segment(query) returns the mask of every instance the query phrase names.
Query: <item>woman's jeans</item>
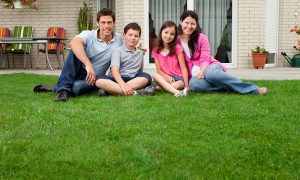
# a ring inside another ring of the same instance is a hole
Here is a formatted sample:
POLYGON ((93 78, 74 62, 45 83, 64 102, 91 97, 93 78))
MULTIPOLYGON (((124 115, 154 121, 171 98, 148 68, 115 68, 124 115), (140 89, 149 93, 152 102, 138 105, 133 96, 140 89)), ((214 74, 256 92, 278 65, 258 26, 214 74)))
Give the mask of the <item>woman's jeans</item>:
POLYGON ((55 92, 60 92, 61 90, 65 90, 71 92, 74 96, 78 95, 96 90, 98 88, 94 85, 91 85, 87 84, 85 80, 87 73, 84 67, 82 62, 76 57, 74 53, 73 53, 71 49, 67 58, 58 81, 54 89, 55 92))
POLYGON ((236 93, 245 94, 258 94, 259 90, 259 87, 251 83, 241 81, 241 80, 225 72, 224 71, 220 65, 216 64, 211 64, 206 70, 204 74, 205 79, 199 79, 195 77, 192 77, 189 82, 189 87, 190 85, 191 90, 198 92, 203 92, 222 91, 231 91, 236 93))

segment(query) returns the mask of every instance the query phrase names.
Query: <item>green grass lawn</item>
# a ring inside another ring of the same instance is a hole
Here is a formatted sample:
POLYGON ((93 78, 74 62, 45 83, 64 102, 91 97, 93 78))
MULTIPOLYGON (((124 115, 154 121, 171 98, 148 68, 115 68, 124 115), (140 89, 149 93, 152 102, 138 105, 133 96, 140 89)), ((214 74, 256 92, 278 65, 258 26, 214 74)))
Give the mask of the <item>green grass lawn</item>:
POLYGON ((268 96, 240 95, 229 93, 190 93, 190 97, 178 98, 161 91, 154 96, 123 97, 119 96, 100 97, 95 93, 70 99, 67 103, 54 103, 55 93, 33 93, 32 88, 37 84, 55 84, 58 78, 54 76, 23 74, 12 74, 10 75, 0 75, 0 100, 1 104, 0 119, 0 179, 30 179, 34 178, 53 179, 80 179, 84 178, 113 179, 243 179, 300 179, 300 81, 251 81, 260 86, 265 86, 269 88, 268 96))

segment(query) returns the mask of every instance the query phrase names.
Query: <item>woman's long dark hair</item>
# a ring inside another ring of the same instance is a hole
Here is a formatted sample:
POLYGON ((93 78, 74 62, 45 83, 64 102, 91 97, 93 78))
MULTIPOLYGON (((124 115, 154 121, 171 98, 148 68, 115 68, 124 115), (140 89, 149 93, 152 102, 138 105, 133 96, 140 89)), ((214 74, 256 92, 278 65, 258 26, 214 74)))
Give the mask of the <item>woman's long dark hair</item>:
MULTIPOLYGON (((196 28, 194 32, 192 34, 188 42, 188 46, 190 50, 191 54, 191 57, 193 57, 193 55, 196 49, 198 38, 199 33, 203 32, 202 31, 201 29, 196 28)), ((190 17, 196 20, 196 24, 198 27, 198 16, 196 12, 189 10, 185 10, 187 11, 184 11, 180 17, 181 22, 185 20, 188 17, 190 17)))
POLYGON ((168 44, 169 46, 169 54, 167 55, 171 56, 175 54, 176 46, 176 38, 178 34, 177 27, 177 25, 172 21, 166 21, 166 23, 165 21, 161 27, 159 34, 157 48, 157 53, 160 53, 163 48, 164 50, 164 43, 162 39, 162 31, 166 28, 170 27, 174 27, 175 29, 175 35, 173 40, 168 44))

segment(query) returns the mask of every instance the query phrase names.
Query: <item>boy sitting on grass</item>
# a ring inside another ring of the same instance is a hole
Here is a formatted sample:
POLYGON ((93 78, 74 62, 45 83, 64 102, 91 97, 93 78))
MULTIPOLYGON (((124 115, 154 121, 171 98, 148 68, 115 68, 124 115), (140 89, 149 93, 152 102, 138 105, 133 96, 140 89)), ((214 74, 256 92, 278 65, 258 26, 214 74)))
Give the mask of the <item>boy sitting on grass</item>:
POLYGON ((109 94, 116 95, 125 95, 129 96, 134 95, 150 95, 154 94, 154 87, 149 87, 145 88, 146 86, 150 86, 152 81, 151 76, 147 73, 143 72, 143 50, 136 48, 136 46, 140 39, 141 34, 141 30, 140 26, 136 23, 130 23, 125 26, 123 36, 123 45, 115 49, 112 54, 110 73, 106 76, 101 76, 97 78, 96 85, 99 89, 99 95, 102 96, 109 94))

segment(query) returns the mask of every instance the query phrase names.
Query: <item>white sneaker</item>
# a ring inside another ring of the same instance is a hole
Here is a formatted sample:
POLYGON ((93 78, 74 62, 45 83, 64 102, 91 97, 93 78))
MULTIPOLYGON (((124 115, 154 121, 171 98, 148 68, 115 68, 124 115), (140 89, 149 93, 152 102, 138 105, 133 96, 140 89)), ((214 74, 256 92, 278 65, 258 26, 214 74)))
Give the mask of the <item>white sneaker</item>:
POLYGON ((181 89, 179 92, 175 94, 175 97, 182 97, 183 95, 183 91, 181 89))
POLYGON ((187 88, 186 88, 182 90, 183 92, 183 96, 188 96, 189 91, 188 90, 187 88))
POLYGON ((188 96, 188 89, 184 88, 186 89, 180 90, 177 94, 176 92, 175 97, 179 97, 188 96))

